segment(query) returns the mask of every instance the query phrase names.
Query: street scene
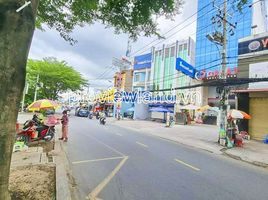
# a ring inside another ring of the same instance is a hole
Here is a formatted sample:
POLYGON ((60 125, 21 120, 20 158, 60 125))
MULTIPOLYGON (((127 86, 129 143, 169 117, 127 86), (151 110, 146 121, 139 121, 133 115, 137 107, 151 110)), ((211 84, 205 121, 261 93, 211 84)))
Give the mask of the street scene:
POLYGON ((0 4, 0 187, 0 200, 83 200, 179 200, 190 199, 205 200, 226 199, 261 200, 268 198, 268 126, 267 122, 268 102, 268 0, 188 0, 151 1, 147 0, 87 1, 80 0, 74 1, 2 0, 0 4))

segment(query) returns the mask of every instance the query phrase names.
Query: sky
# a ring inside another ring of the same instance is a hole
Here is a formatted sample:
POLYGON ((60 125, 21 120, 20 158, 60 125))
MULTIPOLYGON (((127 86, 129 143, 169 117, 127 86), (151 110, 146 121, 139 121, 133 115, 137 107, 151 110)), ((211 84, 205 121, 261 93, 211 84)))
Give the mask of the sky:
MULTIPOLYGON (((34 59, 41 59, 45 57, 55 57, 59 60, 64 60, 71 66, 82 74, 88 80, 91 87, 100 88, 105 88, 113 84, 107 79, 111 79, 116 71, 116 67, 112 67, 112 57, 119 58, 125 55, 127 48, 127 44, 128 38, 127 34, 115 34, 113 28, 106 29, 102 24, 97 23, 90 26, 80 27, 75 28, 71 36, 79 42, 72 46, 61 37, 57 31, 46 28, 45 31, 36 30, 33 39, 29 55, 29 58, 34 59)), ((181 13, 175 17, 173 21, 161 17, 158 21, 160 33, 163 34, 172 28, 176 26, 176 27, 166 35, 167 39, 165 40, 158 40, 148 46, 149 43, 157 39, 155 36, 149 37, 141 37, 135 42, 131 42, 132 53, 144 47, 144 49, 133 55, 138 55, 149 52, 152 45, 161 46, 165 43, 167 44, 175 42, 176 40, 185 39, 191 36, 195 41, 196 19, 196 15, 188 20, 184 21, 197 11, 197 0, 187 0, 181 9, 181 13)))

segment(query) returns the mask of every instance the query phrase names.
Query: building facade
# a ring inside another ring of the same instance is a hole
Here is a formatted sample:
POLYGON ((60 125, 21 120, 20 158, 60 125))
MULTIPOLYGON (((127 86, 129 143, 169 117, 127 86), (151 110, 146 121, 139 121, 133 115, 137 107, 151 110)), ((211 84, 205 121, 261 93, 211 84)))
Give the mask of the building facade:
POLYGON ((133 74, 133 85, 132 90, 135 91, 144 91, 149 90, 149 87, 151 68, 152 54, 150 53, 146 53, 148 54, 145 54, 134 57, 133 74))
MULTIPOLYGON (((220 21, 215 20, 216 14, 219 14, 219 9, 223 9, 223 0, 209 1, 199 0, 198 3, 197 29, 196 38, 196 51, 195 68, 199 71, 204 71, 208 79, 217 77, 221 71, 221 46, 212 42, 207 39, 207 35, 216 31, 222 32, 222 25, 220 21)), ((243 6, 241 11, 233 7, 233 6, 229 1, 228 4, 228 21, 237 27, 232 29, 229 25, 227 40, 227 72, 232 77, 236 77, 238 70, 238 39, 250 36, 253 32, 255 34, 267 31, 267 1, 249 0, 247 4, 243 6)), ((217 105, 218 95, 215 87, 203 88, 203 94, 207 104, 217 105)))
POLYGON ((173 88, 188 85, 191 80, 189 77, 180 72, 176 70, 176 59, 179 57, 191 64, 194 64, 195 58, 195 43, 191 37, 185 40, 180 40, 170 44, 165 44, 161 47, 155 48, 154 46, 152 49, 152 65, 150 83, 152 90, 170 89, 173 88))
MULTIPOLYGON (((249 120, 243 120, 240 125, 242 130, 246 130, 250 134, 253 139, 259 140, 263 140, 266 134, 268 134, 267 114, 268 106, 268 82, 257 82, 240 86, 235 92, 238 97, 238 109, 242 110, 249 113, 253 117, 249 120)), ((239 50, 238 48, 239 57, 238 61, 239 71, 238 78, 268 78, 268 32, 251 36, 239 40, 239 50)))
MULTIPOLYGON (((193 96, 197 97, 196 93, 200 94, 200 88, 179 90, 177 88, 196 84, 196 80, 192 77, 190 77, 177 68, 178 63, 176 59, 180 59, 190 65, 194 65, 195 61, 195 43, 193 39, 189 37, 188 39, 180 40, 170 44, 165 44, 161 47, 152 47, 152 63, 150 83, 151 90, 156 92, 158 94, 157 90, 166 90, 160 93, 164 96, 168 97, 167 98, 175 96, 177 101, 169 104, 165 104, 164 106, 169 108, 173 110, 175 117, 181 111, 180 107, 184 105, 190 104, 194 104, 197 106, 201 106, 201 104, 195 100, 199 100, 188 97, 193 96), (177 99, 182 99, 180 101, 177 99)), ((158 113, 152 113, 153 118, 162 118, 160 117, 156 117, 156 115, 162 115, 158 113)), ((158 105, 163 106, 163 103, 158 105)))

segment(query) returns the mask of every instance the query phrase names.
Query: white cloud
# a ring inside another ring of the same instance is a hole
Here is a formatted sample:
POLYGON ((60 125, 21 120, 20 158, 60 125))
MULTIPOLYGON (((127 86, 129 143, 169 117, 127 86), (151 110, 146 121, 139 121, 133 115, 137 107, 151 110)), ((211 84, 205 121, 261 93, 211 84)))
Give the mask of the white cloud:
MULTIPOLYGON (((72 35, 79 42, 73 46, 69 45, 69 43, 63 40, 55 30, 48 30, 44 32, 37 30, 34 35, 30 52, 29 57, 35 59, 40 59, 53 56, 60 60, 65 60, 78 71, 89 79, 99 78, 104 73, 103 77, 112 77, 114 72, 114 71, 108 68, 111 67, 113 57, 120 57, 125 54, 127 46, 127 35, 125 34, 115 35, 113 29, 107 29, 102 25, 98 23, 90 26, 86 26, 82 28, 79 27, 75 29, 72 35)), ((158 19, 160 31, 162 34, 178 24, 181 24, 189 16, 196 12, 196 0, 187 0, 181 14, 177 16, 174 21, 167 20, 163 18, 158 19)), ((190 36, 195 40, 195 34, 196 24, 195 22, 190 26, 180 31, 179 30, 190 22, 196 20, 195 16, 191 20, 184 23, 173 30, 167 35, 167 37, 174 33, 174 35, 163 42, 170 43, 180 39, 184 39, 190 36)), ((145 46, 152 41, 156 39, 156 37, 147 38, 141 37, 138 41, 132 44, 132 52, 145 46)), ((108 81, 101 80, 97 81, 95 79, 94 84, 98 85, 111 85, 108 81)), ((151 45, 144 49, 149 52, 151 45)), ((152 44, 153 45, 160 42, 158 40, 152 44)), ((164 44, 162 43, 158 45, 164 44)))

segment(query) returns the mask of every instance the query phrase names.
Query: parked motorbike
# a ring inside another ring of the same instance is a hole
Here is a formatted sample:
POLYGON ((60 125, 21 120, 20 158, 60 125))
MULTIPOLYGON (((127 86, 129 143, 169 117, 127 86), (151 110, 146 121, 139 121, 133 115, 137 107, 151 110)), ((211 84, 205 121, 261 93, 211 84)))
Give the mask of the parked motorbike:
POLYGON ((36 114, 34 114, 32 119, 31 120, 27 120, 23 125, 24 126, 23 129, 25 129, 32 125, 32 123, 37 126, 41 126, 42 124, 41 120, 40 120, 36 114))
POLYGON ((17 132, 16 139, 18 141, 22 141, 26 144, 27 144, 34 141, 43 140, 48 141, 52 140, 55 134, 55 125, 58 123, 48 124, 39 124, 39 122, 34 116, 35 120, 29 120, 24 123, 24 126, 22 130, 18 134, 17 132))
POLYGON ((101 117, 100 116, 99 121, 101 125, 105 125, 106 121, 106 118, 105 117, 101 117))

